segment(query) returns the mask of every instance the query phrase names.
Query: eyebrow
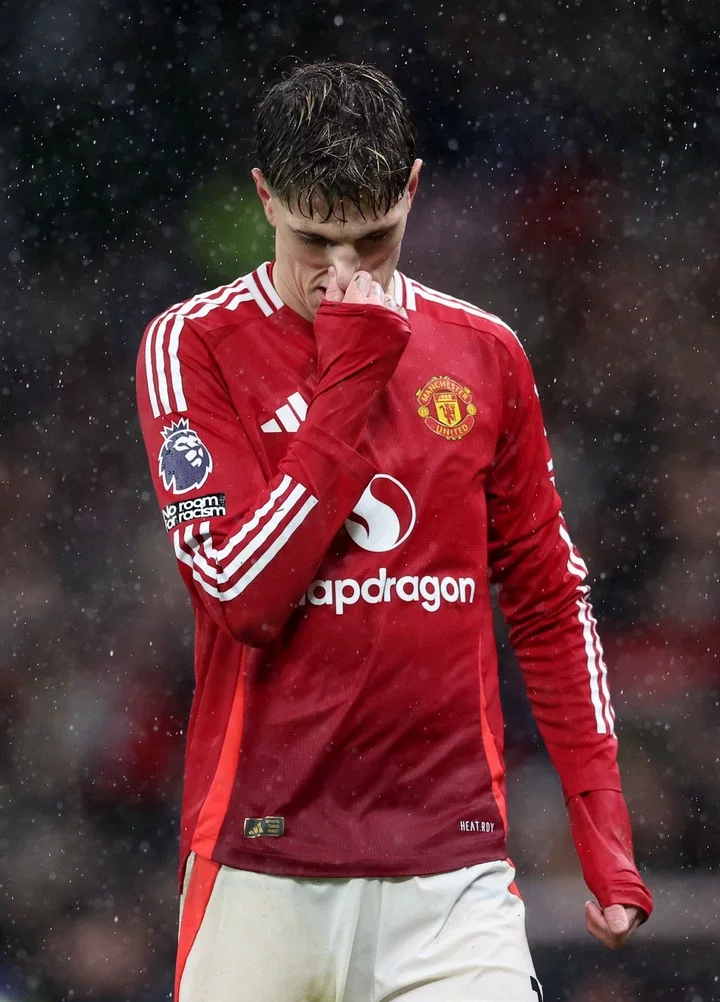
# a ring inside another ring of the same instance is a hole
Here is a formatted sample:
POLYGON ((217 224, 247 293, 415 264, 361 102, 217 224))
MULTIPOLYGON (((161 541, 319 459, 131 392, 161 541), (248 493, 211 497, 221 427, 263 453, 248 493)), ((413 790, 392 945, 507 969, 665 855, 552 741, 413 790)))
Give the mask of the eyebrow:
MULTIPOLYGON (((365 239, 384 235, 395 229, 398 224, 396 222, 384 227, 380 227, 363 234, 359 239, 365 239)), ((318 233, 314 231, 310 231, 303 229, 291 227, 294 233, 303 236, 327 240, 333 242, 331 238, 322 233, 318 233)))

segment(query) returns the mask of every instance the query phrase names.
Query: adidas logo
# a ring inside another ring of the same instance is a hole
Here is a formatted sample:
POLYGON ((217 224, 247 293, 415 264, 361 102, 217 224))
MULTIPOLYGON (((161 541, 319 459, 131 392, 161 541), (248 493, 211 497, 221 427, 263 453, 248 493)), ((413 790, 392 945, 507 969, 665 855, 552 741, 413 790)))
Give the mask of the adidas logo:
POLYGON ((298 391, 287 397, 287 403, 275 410, 275 417, 262 424, 261 431, 265 433, 295 432, 300 427, 300 423, 306 419, 308 404, 298 391))

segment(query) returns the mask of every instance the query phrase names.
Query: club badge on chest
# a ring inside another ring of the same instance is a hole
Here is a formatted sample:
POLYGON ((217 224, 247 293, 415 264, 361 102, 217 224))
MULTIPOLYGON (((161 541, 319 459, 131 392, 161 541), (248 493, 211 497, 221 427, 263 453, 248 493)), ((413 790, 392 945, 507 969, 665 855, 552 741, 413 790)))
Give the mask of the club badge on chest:
POLYGON ((448 376, 434 376, 416 393, 418 404, 418 414, 433 433, 449 441, 457 441, 470 432, 474 425, 477 409, 473 402, 471 389, 448 376))

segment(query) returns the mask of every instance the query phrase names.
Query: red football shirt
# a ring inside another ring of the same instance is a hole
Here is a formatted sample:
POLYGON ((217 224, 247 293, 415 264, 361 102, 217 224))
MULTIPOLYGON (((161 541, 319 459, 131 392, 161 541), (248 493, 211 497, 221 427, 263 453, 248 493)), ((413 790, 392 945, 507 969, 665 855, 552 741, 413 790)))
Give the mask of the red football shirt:
POLYGON ((568 797, 594 789, 620 789, 611 707, 601 649, 584 581, 587 572, 563 522, 531 367, 514 333, 495 316, 395 274, 395 294, 410 316, 411 339, 387 388, 370 404, 363 438, 356 450, 312 419, 317 360, 313 327, 280 301, 267 263, 251 275, 173 307, 149 324, 138 359, 138 397, 142 427, 165 524, 196 612, 195 691, 188 734, 181 839, 182 862, 190 850, 230 866, 272 873, 313 876, 391 876, 431 874, 504 857, 506 830, 502 722, 488 580, 494 579, 539 726, 568 797))

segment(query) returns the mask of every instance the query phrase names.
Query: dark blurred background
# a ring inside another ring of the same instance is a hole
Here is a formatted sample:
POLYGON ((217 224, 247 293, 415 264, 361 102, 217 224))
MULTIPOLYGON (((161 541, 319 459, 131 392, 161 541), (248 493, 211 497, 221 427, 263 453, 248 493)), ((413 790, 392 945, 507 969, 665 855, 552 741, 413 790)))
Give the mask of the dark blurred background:
POLYGON ((614 955, 591 943, 582 925, 583 894, 557 782, 537 739, 511 657, 504 651, 513 852, 528 902, 530 937, 548 1002, 626 1002, 631 999, 705 1002, 720 999, 717 965, 720 840, 718 593, 720 506, 718 285, 720 280, 720 7, 708 0, 436 2, 153 3, 134 0, 17 0, 0 4, 0 341, 3 353, 0 404, 0 1000, 160 1002, 170 993, 176 922, 175 852, 184 723, 192 688, 192 617, 155 506, 134 410, 133 362, 145 323, 170 303, 232 279, 273 254, 250 184, 253 103, 266 85, 297 62, 328 57, 375 62, 406 90, 419 125, 425 170, 402 264, 413 277, 499 314, 519 331, 535 366, 570 527, 590 567, 620 725, 621 757, 640 863, 657 895, 657 914, 626 951, 614 955))

